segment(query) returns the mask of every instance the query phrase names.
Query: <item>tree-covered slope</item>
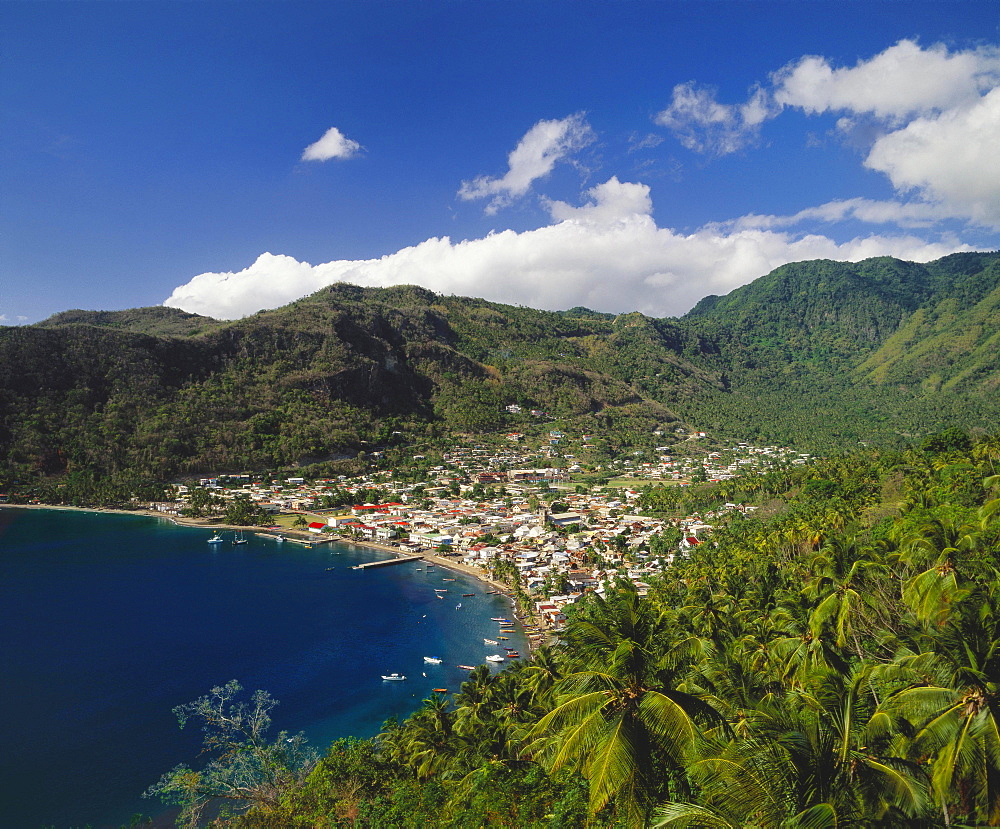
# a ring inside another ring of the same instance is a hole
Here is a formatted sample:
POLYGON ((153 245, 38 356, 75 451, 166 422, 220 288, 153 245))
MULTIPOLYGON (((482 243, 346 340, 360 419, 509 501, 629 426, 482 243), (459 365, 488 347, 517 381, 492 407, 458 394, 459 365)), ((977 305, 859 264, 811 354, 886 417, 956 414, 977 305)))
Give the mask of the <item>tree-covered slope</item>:
POLYGON ((524 425, 504 411, 509 404, 542 410, 568 428, 614 435, 619 446, 650 441, 653 428, 681 420, 724 437, 761 440, 829 451, 861 440, 879 443, 905 442, 948 422, 983 431, 999 418, 997 352, 1000 254, 959 254, 925 265, 880 258, 854 264, 823 261, 789 264, 724 297, 708 297, 683 319, 652 319, 635 312, 616 316, 582 309, 550 313, 467 298, 442 296, 410 285, 376 290, 339 283, 284 307, 229 323, 162 307, 110 312, 67 311, 33 327, 0 327, 0 469, 4 474, 129 473, 158 477, 209 470, 255 469, 355 457, 359 451, 394 440, 412 441, 453 432, 483 432, 524 425))

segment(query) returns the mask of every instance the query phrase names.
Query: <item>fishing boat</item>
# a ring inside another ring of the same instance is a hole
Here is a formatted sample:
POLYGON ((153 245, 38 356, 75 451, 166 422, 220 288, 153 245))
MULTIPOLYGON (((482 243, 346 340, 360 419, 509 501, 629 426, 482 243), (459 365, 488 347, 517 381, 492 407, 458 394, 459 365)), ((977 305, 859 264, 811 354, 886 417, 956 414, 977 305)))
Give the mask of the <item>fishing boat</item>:
POLYGON ((464 670, 468 670, 470 671, 475 670, 475 666, 461 665, 457 665, 457 667, 464 670))
POLYGON ((223 539, 220 535, 216 534, 207 540, 207 543, 211 544, 215 544, 222 543, 223 539))
POLYGON ((443 660, 439 657, 432 657, 424 656, 423 659, 425 663, 432 664, 441 664, 443 660))
POLYGON ((389 675, 381 675, 382 680, 389 681, 401 681, 406 680, 406 676, 395 672, 389 675))
POLYGON ((499 663, 504 661, 504 657, 497 654, 485 656, 485 660, 490 662, 499 663))
POLYGON ((492 639, 484 638, 483 640, 484 644, 491 645, 497 645, 498 643, 497 641, 492 639))

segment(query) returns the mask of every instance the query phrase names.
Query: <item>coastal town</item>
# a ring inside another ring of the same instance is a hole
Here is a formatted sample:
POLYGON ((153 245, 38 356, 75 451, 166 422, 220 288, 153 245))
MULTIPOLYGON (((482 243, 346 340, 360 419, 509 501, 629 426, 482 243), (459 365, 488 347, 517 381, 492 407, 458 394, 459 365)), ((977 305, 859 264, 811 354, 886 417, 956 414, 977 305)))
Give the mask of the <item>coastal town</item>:
MULTIPOLYGON (((599 465, 580 460, 564 434, 555 430, 532 439, 516 432, 491 445, 471 443, 434 454, 412 454, 394 469, 374 469, 361 476, 316 479, 288 476, 278 479, 246 473, 220 474, 173 487, 177 500, 149 505, 156 511, 178 517, 220 514, 237 499, 271 522, 260 531, 309 545, 344 540, 372 546, 400 557, 433 556, 439 562, 493 582, 514 597, 520 608, 546 629, 557 629, 565 618, 565 607, 590 590, 601 594, 607 586, 625 577, 644 594, 648 580, 698 545, 709 542, 714 527, 756 508, 728 501, 708 510, 667 518, 643 507, 643 494, 649 486, 687 487, 700 482, 713 483, 811 462, 811 456, 780 447, 740 444, 703 448, 705 433, 683 431, 683 447, 699 443, 699 452, 678 453, 677 443, 599 465), (605 484, 587 484, 597 473, 605 484)), ((576 440, 585 449, 589 435, 576 440)))

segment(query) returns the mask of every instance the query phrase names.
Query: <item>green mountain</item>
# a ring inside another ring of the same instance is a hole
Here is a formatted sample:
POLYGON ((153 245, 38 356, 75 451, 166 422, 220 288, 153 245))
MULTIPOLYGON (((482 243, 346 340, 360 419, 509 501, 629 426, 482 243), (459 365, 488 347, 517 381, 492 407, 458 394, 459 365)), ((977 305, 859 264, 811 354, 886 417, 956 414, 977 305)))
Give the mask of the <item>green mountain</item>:
POLYGON ((925 266, 881 257, 854 264, 824 261, 789 264, 724 297, 708 297, 682 319, 652 319, 636 313, 615 316, 578 308, 554 313, 438 294, 411 286, 370 290, 340 283, 282 308, 227 323, 162 307, 113 312, 67 311, 31 327, 0 328, 0 475, 133 474, 157 478, 209 470, 246 470, 352 459, 360 452, 397 443, 525 427, 528 415, 508 414, 509 404, 543 410, 563 427, 606 434, 610 451, 653 442, 652 429, 682 423, 722 435, 829 450, 862 440, 897 443, 950 424, 987 430, 998 420, 1000 254, 956 254, 925 266))

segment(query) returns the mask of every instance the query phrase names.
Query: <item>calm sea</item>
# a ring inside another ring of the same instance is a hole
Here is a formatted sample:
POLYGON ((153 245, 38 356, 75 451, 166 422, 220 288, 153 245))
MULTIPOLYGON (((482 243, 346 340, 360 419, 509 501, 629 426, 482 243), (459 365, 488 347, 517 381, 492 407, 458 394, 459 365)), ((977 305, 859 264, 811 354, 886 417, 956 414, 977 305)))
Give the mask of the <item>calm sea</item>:
MULTIPOLYGON (((374 735, 388 716, 407 716, 436 686, 456 690, 467 674, 457 664, 476 665, 497 648, 483 645, 483 637, 495 638, 497 626, 489 617, 510 615, 509 601, 485 594, 479 581, 419 562, 355 572, 351 565, 388 556, 348 544, 312 549, 253 536, 242 546, 206 544, 211 533, 145 517, 0 508, 0 676, 4 698, 0 768, 0 826, 19 829, 117 826, 138 811, 150 816, 164 810, 158 801, 140 798, 142 791, 179 762, 198 763, 199 736, 196 724, 181 732, 170 709, 234 678, 248 690, 265 689, 281 702, 274 712, 274 730, 303 731, 320 750, 336 737, 374 735), (382 682, 380 675, 395 672, 406 674, 407 682, 382 682), (424 665, 422 656, 443 656, 442 666, 424 665), (435 587, 450 590, 438 600, 435 587)), ((523 638, 511 639, 525 653, 523 638)))

